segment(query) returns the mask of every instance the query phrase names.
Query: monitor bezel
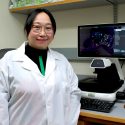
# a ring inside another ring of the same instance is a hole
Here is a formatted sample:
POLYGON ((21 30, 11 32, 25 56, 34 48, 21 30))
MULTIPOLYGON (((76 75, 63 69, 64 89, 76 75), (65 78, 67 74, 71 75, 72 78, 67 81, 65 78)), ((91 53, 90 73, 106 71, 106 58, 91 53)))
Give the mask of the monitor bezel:
POLYGON ((124 57, 122 56, 115 56, 117 55, 111 56, 102 56, 104 55, 98 56, 86 56, 83 54, 81 54, 80 49, 80 28, 83 27, 97 27, 101 26, 99 27, 104 26, 125 26, 125 23, 106 23, 104 24, 94 24, 80 25, 78 27, 78 45, 77 43, 78 47, 77 45, 78 53, 77 51, 78 57, 79 58, 89 59, 98 58, 112 58, 125 59, 125 55, 124 57))

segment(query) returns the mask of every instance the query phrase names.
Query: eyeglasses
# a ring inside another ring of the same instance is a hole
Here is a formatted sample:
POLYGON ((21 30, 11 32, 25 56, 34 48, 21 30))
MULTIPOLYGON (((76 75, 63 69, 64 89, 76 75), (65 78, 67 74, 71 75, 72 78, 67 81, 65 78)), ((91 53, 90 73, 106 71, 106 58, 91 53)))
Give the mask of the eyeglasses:
POLYGON ((32 27, 32 31, 36 33, 40 33, 44 27, 44 31, 46 34, 50 34, 53 33, 53 29, 52 25, 49 24, 49 25, 42 26, 37 24, 33 24, 32 27))

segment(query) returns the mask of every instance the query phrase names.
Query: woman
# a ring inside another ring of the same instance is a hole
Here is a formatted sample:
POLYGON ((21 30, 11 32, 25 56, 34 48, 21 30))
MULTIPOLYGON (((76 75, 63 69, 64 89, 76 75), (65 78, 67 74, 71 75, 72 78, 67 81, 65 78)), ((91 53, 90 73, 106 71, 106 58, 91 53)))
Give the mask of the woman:
POLYGON ((24 28, 26 32, 27 36, 27 41, 22 44, 18 49, 10 51, 1 59, 0 64, 1 65, 0 70, 0 125, 77 125, 77 121, 79 116, 80 108, 80 91, 78 88, 78 80, 70 64, 65 57, 61 54, 50 49, 49 46, 53 39, 56 31, 56 23, 52 15, 48 10, 44 9, 36 9, 28 15, 24 28))

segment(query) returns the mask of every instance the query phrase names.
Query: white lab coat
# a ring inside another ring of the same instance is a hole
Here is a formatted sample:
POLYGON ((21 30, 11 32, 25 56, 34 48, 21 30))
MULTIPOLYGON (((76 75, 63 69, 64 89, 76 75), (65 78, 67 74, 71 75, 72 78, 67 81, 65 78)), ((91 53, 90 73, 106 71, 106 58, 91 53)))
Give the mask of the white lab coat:
POLYGON ((8 52, 0 61, 0 125, 77 125, 77 122, 80 111, 80 91, 78 88, 78 80, 70 64, 65 57, 61 54, 50 49, 47 54, 46 71, 43 77, 36 64, 25 55, 25 42, 23 45, 17 49, 8 52))

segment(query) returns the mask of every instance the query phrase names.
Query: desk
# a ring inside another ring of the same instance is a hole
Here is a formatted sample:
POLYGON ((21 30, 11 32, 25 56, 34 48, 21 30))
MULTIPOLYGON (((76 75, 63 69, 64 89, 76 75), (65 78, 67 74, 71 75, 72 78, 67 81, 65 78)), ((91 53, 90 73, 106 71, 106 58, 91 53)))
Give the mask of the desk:
POLYGON ((81 109, 79 120, 78 125, 125 125, 125 111, 124 104, 125 106, 125 101, 117 101, 112 109, 110 113, 106 113, 93 111, 81 109))

